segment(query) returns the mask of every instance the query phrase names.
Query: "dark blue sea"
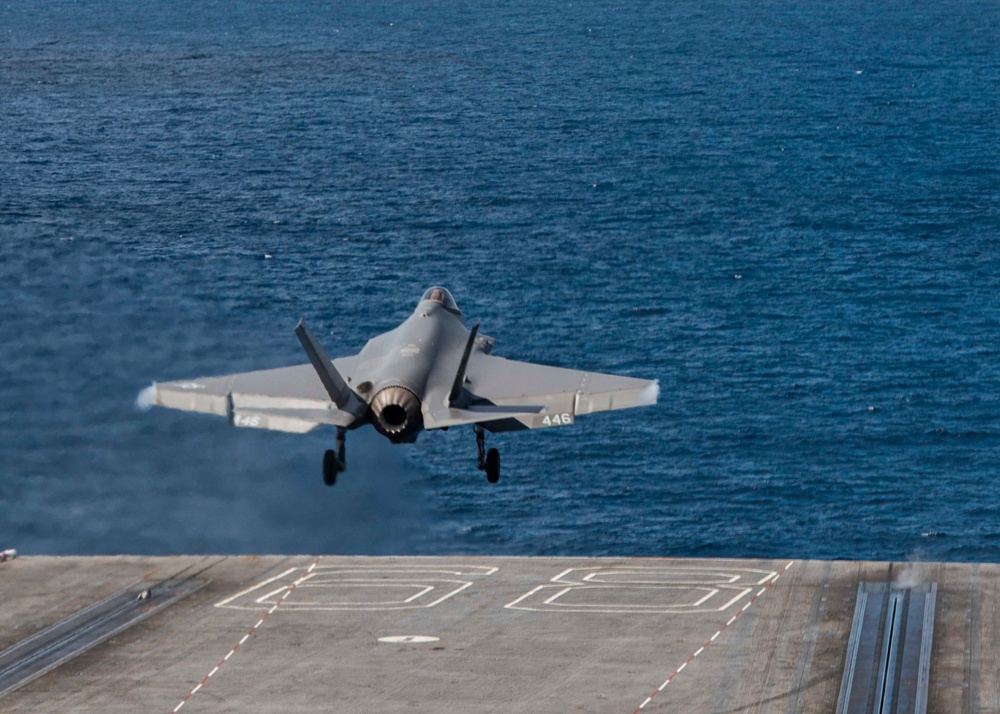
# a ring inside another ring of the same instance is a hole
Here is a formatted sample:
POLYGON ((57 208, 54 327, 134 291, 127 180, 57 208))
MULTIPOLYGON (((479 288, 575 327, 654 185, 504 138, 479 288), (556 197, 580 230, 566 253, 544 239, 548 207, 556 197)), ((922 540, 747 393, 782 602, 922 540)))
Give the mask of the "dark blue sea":
POLYGON ((594 555, 1000 560, 1000 7, 995 0, 560 2, 58 2, 0 5, 0 545, 28 554, 296 553, 594 555), (503 480, 491 487, 476 468, 472 429, 426 434, 413 446, 392 446, 368 428, 348 435, 349 470, 332 490, 323 485, 319 466, 333 430, 300 436, 228 427, 222 418, 135 406, 136 394, 150 383, 303 363, 293 327, 304 316, 332 355, 348 355, 407 316, 427 285, 445 284, 505 357, 661 380, 658 406, 584 417, 572 427, 489 437, 503 454, 503 480))

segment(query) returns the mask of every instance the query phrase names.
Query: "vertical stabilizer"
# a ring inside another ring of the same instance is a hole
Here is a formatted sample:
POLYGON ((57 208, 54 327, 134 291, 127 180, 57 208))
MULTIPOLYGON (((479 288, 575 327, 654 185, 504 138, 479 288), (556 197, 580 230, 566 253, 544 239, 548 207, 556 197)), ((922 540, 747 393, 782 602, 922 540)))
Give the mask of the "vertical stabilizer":
POLYGON ((348 385, 303 320, 296 325, 295 332, 312 364, 331 399, 339 409, 359 417, 367 410, 367 406, 348 385))
POLYGON ((449 406, 458 401, 463 391, 469 360, 480 324, 478 321, 473 327, 470 332, 463 354, 449 397, 448 404, 449 406))

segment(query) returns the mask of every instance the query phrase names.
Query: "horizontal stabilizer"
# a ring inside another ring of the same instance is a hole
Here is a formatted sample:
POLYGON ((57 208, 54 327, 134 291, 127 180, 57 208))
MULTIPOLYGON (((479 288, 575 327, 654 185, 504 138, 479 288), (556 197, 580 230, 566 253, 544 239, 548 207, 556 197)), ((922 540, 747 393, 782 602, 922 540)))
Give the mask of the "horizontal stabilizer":
POLYGON ((353 416, 336 409, 277 409, 257 408, 250 410, 237 407, 231 409, 229 417, 231 425, 246 428, 256 428, 295 433, 307 433, 321 424, 348 426, 355 420, 353 416))
POLYGON ((536 406, 506 405, 502 406, 492 405, 474 405, 463 409, 453 408, 444 408, 431 412, 424 411, 424 425, 426 429, 446 428, 452 426, 490 422, 508 419, 533 417, 543 411, 544 407, 536 406))

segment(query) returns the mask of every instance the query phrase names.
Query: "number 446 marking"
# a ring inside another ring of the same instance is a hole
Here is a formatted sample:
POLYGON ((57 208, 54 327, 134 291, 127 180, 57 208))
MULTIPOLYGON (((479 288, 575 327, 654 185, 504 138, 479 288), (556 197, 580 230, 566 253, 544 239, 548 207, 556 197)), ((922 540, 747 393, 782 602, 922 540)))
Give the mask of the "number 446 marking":
POLYGON ((567 425, 573 423, 573 418, 571 414, 567 413, 561 413, 563 414, 548 415, 542 420, 542 424, 546 426, 552 426, 567 425))

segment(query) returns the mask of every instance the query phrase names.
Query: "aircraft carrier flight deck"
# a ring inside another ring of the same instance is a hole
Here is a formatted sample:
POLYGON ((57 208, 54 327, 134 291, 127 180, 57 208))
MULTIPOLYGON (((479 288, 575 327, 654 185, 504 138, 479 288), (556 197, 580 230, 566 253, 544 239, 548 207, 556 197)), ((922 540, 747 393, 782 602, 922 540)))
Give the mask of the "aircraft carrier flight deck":
POLYGON ((997 565, 773 560, 446 557, 23 557, 0 564, 0 711, 5 712, 549 712, 685 712, 796 713, 927 712, 940 714, 1000 712, 997 664, 1000 647, 999 569, 997 565))

